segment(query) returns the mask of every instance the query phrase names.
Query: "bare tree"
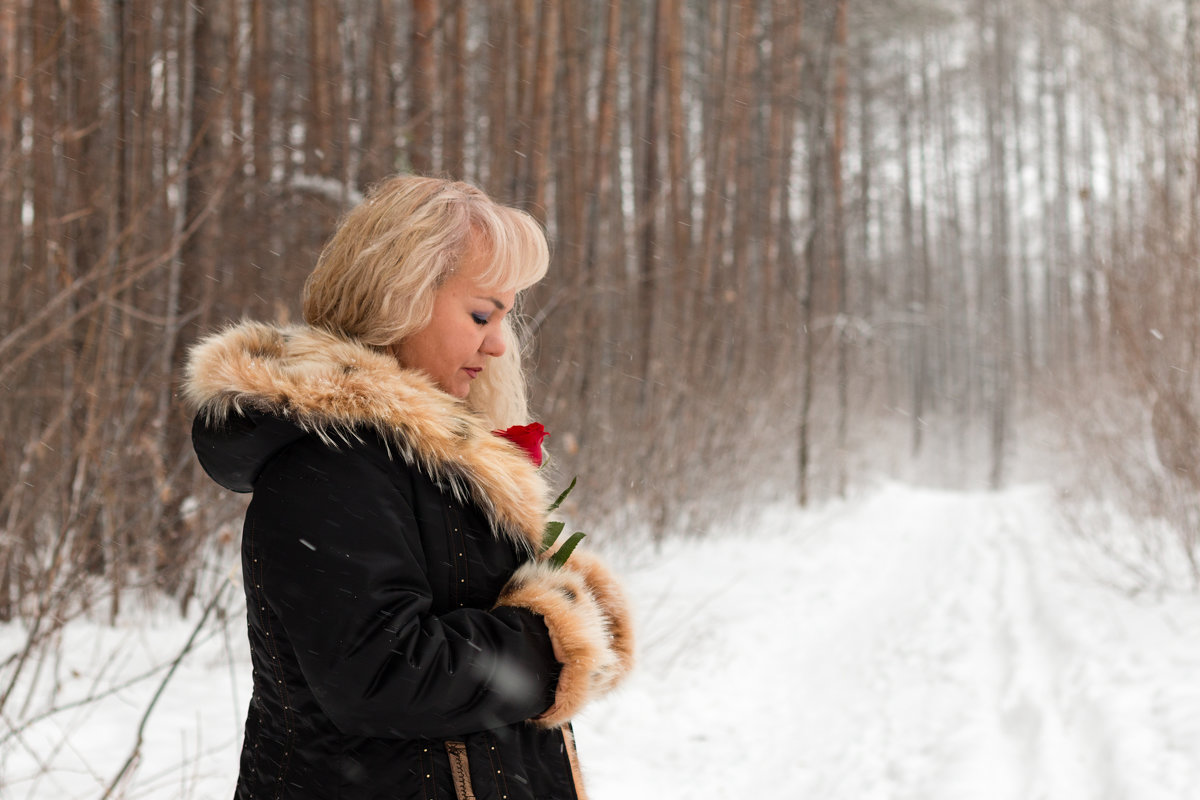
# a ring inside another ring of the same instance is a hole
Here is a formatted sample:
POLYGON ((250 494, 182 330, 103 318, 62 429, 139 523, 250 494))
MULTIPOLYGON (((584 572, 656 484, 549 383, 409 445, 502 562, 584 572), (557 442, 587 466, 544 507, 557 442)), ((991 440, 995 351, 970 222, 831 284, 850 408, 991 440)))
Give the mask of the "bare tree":
POLYGON ((238 513, 194 467, 175 390, 187 346, 201 333, 239 316, 294 318, 300 284, 340 214, 369 184, 398 169, 464 176, 543 219, 553 244, 553 274, 524 300, 535 335, 535 403, 562 445, 561 469, 590 476, 588 514, 614 517, 646 511, 659 529, 692 530, 741 498, 793 490, 805 502, 852 487, 860 464, 948 463, 945 480, 1005 482, 1024 412, 1103 373, 1152 419, 1176 475, 1198 389, 1170 377, 1195 359, 1200 292, 1192 283, 1200 200, 1197 3, 980 1, 960 10, 935 0, 870 3, 769 0, 412 1, 152 0, 0 0, 0 382, 8 392, 0 417, 8 457, 0 461, 0 616, 67 614, 70 589, 101 582, 112 615, 133 584, 167 587, 184 603, 202 543, 238 513))

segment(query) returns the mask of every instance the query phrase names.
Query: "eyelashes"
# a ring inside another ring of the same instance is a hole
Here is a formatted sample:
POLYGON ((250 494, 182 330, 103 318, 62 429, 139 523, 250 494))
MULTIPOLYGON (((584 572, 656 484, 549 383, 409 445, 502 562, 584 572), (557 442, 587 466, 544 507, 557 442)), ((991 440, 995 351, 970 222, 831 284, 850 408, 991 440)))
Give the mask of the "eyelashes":
POLYGON ((476 313, 472 313, 471 316, 477 325, 483 326, 489 323, 490 315, 486 314, 476 313))

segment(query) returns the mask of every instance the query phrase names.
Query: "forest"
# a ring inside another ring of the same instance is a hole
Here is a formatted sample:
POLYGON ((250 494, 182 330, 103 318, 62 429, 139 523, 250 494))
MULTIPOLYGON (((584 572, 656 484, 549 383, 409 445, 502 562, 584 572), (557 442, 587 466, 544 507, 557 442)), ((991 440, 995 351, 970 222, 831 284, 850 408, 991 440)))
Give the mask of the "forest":
POLYGON ((552 273, 522 301, 529 328, 533 407, 549 429, 557 480, 580 476, 570 515, 610 539, 703 534, 707 520, 776 497, 815 504, 885 475, 932 485, 1006 487, 1041 457, 1071 464, 1069 493, 1090 492, 1166 525, 1166 537, 1142 545, 1198 567, 1200 387, 1195 370, 1200 329, 1200 0, 210 0, 0 0, 0 620, 28 619, 33 641, 83 611, 115 619, 131 599, 169 597, 186 611, 235 553, 243 499, 220 492, 196 464, 178 384, 188 347, 202 334, 243 318, 296 320, 300 286, 340 216, 382 176, 409 171, 463 178, 538 217, 552 242, 552 273))

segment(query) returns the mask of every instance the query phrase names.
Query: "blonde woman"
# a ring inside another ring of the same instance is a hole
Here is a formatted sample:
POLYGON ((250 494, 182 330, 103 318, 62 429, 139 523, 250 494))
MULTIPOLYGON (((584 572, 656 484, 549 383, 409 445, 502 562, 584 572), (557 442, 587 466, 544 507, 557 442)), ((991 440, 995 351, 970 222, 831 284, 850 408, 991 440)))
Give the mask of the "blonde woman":
POLYGON ((253 678, 237 791, 237 798, 465 798, 523 800, 584 797, 569 721, 587 702, 612 688, 632 666, 630 615, 616 581, 593 555, 578 551, 559 569, 537 555, 546 520, 547 488, 530 454, 493 431, 528 422, 524 379, 511 316, 518 293, 543 278, 549 261, 544 233, 527 214, 498 204, 472 185, 404 175, 381 184, 341 222, 306 283, 303 300, 305 325, 284 327, 245 322, 198 343, 189 357, 186 395, 196 409, 193 443, 204 470, 226 489, 254 493, 244 523, 242 555, 253 678))

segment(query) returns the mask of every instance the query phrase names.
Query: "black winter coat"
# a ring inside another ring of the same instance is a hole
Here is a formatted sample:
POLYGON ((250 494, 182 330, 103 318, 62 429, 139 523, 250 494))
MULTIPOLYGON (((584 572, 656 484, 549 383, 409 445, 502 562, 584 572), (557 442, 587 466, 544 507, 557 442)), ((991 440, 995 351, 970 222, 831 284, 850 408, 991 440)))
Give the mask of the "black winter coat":
POLYGON ((564 683, 603 692, 615 680, 600 675, 628 669, 628 655, 599 649, 584 666, 558 664, 554 647, 570 652, 577 625, 599 609, 599 639, 611 640, 627 626, 626 611, 594 589, 592 606, 560 616, 553 605, 576 592, 552 585, 547 602, 506 602, 502 595, 531 553, 532 538, 539 532, 546 491, 522 454, 482 429, 457 402, 367 350, 339 353, 346 343, 307 328, 285 330, 245 325, 209 339, 193 351, 187 392, 200 409, 193 427, 194 447, 207 473, 228 490, 253 493, 243 531, 242 568, 253 669, 253 683, 236 798, 473 798, 501 800, 573 800, 583 795, 570 724, 539 724, 539 717, 576 700, 563 697, 564 683), (329 391, 328 380, 348 383, 329 391))

